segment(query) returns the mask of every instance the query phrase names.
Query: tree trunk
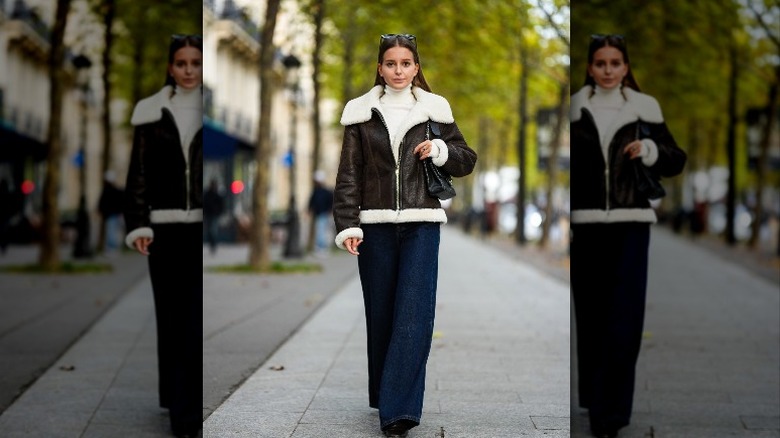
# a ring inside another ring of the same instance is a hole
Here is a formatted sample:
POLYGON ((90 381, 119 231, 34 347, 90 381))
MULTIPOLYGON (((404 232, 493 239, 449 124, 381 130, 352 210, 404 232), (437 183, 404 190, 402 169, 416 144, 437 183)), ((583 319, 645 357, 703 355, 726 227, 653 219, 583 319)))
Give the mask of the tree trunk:
POLYGON ((544 219, 542 225, 542 233, 539 244, 543 248, 547 247, 549 239, 549 233, 551 222, 553 219, 553 195, 557 180, 558 155, 563 127, 563 121, 566 116, 567 108, 566 102, 568 91, 568 83, 561 83, 559 91, 559 106, 558 104, 553 137, 550 146, 550 155, 548 161, 548 184, 546 190, 546 204, 544 210, 544 219))
MULTIPOLYGON (((103 146, 103 153, 101 165, 101 175, 104 177, 111 165, 112 158, 111 151, 112 138, 110 105, 111 99, 111 85, 110 81, 111 61, 111 51, 113 44, 113 35, 112 30, 116 7, 115 0, 104 0, 101 7, 103 15, 105 32, 104 37, 104 49, 102 55, 102 62, 103 70, 102 74, 103 90, 103 107, 102 116, 103 146)), ((105 218, 101 215, 99 226, 99 231, 96 251, 103 252, 105 245, 106 235, 106 223, 105 218)))
POLYGON ((749 242, 750 248, 755 248, 759 240, 760 229, 763 212, 762 200, 767 177, 768 154, 771 135, 776 115, 778 88, 780 84, 780 66, 775 68, 775 78, 770 88, 768 95, 768 103, 765 111, 766 123, 763 130, 761 139, 759 156, 756 165, 756 171, 757 175, 756 184, 756 201, 753 213, 753 221, 751 225, 751 236, 749 242))
MULTIPOLYGON (((320 83, 319 79, 321 63, 320 57, 323 43, 322 24, 324 16, 325 0, 317 0, 312 6, 314 9, 313 14, 315 29, 314 37, 315 39, 314 50, 312 56, 312 63, 313 71, 312 75, 313 83, 313 112, 312 116, 313 134, 313 148, 310 175, 314 175, 314 172, 320 167, 320 154, 322 139, 320 125, 321 121, 320 108, 320 83)), ((315 218, 310 215, 308 238, 306 248, 307 253, 314 251, 315 237, 315 218)))
POLYGON ((526 142, 528 119, 528 100, 527 95, 530 64, 528 61, 528 56, 526 44, 521 38, 520 48, 521 70, 519 81, 520 88, 519 99, 519 118, 518 139, 519 175, 517 199, 516 203, 517 213, 517 224, 515 234, 516 243, 522 246, 527 243, 527 238, 524 227, 525 221, 525 213, 527 177, 526 142))
POLYGON ((51 271, 55 270, 60 266, 59 244, 60 236, 59 213, 57 200, 60 178, 61 136, 61 115, 63 96, 63 64, 65 49, 63 38, 69 12, 70 0, 58 0, 54 25, 51 37, 51 44, 48 63, 50 86, 50 94, 49 98, 50 116, 47 136, 48 150, 45 179, 43 190, 43 231, 38 263, 45 269, 51 271))
POLYGON ((738 66, 736 43, 732 38, 730 43, 729 54, 731 70, 729 81, 728 116, 728 135, 726 144, 728 161, 728 187, 726 203, 726 242, 730 245, 734 245, 736 241, 734 226, 734 221, 736 194, 736 139, 737 117, 736 98, 737 88, 738 66))
POLYGON ((252 209, 253 213, 253 222, 250 230, 249 255, 249 265, 256 269, 267 270, 270 266, 270 226, 268 220, 269 160, 271 153, 271 109, 272 92, 274 88, 273 73, 274 51, 273 39, 280 0, 268 0, 266 7, 266 13, 261 37, 260 62, 260 105, 259 138, 256 153, 257 171, 255 176, 252 209))

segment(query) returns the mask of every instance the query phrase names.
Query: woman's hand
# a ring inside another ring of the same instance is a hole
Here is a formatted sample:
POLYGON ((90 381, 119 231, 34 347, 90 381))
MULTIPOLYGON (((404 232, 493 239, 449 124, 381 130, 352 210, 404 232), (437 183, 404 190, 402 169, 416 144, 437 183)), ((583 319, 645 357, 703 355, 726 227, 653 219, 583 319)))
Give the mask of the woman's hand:
POLYGON ((153 239, 148 237, 138 237, 133 243, 134 248, 141 254, 148 256, 149 254, 148 248, 151 243, 153 239))
POLYGON ((437 153, 438 151, 438 147, 434 145, 432 141, 426 140, 419 144, 415 147, 413 153, 420 155, 420 161, 430 157, 436 158, 438 156, 438 152, 434 157, 432 154, 434 147, 437 153))
POLYGON ((359 253, 356 248, 362 243, 362 239, 356 238, 357 237, 353 237, 351 238, 347 238, 344 242, 344 246, 349 253, 356 256, 360 254, 359 253))
POLYGON ((636 140, 626 145, 622 153, 629 155, 629 159, 635 159, 640 157, 642 153, 643 147, 641 140, 636 140))

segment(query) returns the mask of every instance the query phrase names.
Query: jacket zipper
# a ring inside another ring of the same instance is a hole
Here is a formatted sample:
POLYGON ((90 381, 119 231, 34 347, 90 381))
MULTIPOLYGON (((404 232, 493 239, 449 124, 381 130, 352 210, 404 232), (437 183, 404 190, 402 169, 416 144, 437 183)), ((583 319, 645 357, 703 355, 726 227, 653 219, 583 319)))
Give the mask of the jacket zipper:
MULTIPOLYGON (((396 194, 395 198, 396 204, 396 210, 397 214, 400 214, 401 206, 401 198, 400 194, 401 190, 400 169, 400 165, 404 141, 402 140, 399 146, 398 157, 396 161, 395 172, 395 184, 396 194)), ((372 111, 376 112, 385 128, 388 134, 388 138, 390 140, 389 129, 380 111, 379 112, 376 108, 372 108, 372 111)), ((390 142, 390 151, 392 156, 392 142, 390 142)))
POLYGON ((402 140, 399 146, 398 157, 396 164, 395 174, 396 178, 396 209, 399 213, 401 209, 400 200, 401 184, 400 173, 401 153, 403 149, 404 141, 402 140))
MULTIPOLYGON (((610 180, 609 165, 610 159, 609 146, 607 152, 605 159, 605 169, 604 173, 605 183, 605 207, 606 213, 608 216, 610 209, 610 180)), ((589 118, 592 124, 596 131, 597 135, 596 137, 599 139, 599 146, 601 149, 601 134, 598 130, 593 116, 589 111, 585 110, 584 112, 589 118)))
MULTIPOLYGON (((182 156, 185 161, 185 207, 186 205, 185 212, 189 213, 191 206, 190 192, 191 188, 190 181, 190 161, 188 157, 182 148, 182 156)), ((181 148, 181 134, 179 131, 178 125, 176 125, 175 117, 173 116, 172 112, 168 111, 170 117, 172 121, 176 131, 176 136, 178 140, 179 147, 181 148)), ((190 150, 189 145, 187 149, 187 154, 190 150)))
POLYGON ((189 212, 191 207, 190 198, 190 167, 189 162, 187 162, 186 167, 185 173, 186 181, 186 211, 189 212))

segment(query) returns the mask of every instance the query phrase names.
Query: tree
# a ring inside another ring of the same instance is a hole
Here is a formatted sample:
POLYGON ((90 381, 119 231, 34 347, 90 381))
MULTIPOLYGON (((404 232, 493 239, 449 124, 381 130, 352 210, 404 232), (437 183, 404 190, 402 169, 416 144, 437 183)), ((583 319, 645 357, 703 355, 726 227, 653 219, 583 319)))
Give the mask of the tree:
MULTIPOLYGON (((762 200, 767 179, 768 155, 774 122, 777 116, 778 96, 778 89, 780 85, 780 63, 776 62, 773 77, 769 78, 767 101, 763 113, 765 124, 762 129, 759 149, 759 154, 756 166, 756 200, 753 213, 754 220, 751 225, 751 234, 748 244, 755 249, 758 243, 761 223, 761 219, 764 215, 762 200)), ((759 10, 753 2, 748 2, 747 6, 755 17, 758 27, 764 31, 768 39, 775 50, 775 56, 780 56, 780 29, 770 25, 772 18, 776 21, 780 16, 780 3, 776 4, 774 8, 768 7, 766 11, 759 10)), ((777 243, 777 254, 780 255, 780 234, 777 243)))
POLYGON ((267 198, 269 187, 269 169, 267 159, 271 154, 271 105, 272 91, 274 87, 273 73, 274 51, 273 39, 275 31, 277 15, 279 10, 280 0, 268 0, 266 7, 266 12, 262 30, 260 54, 260 113, 258 146, 256 150, 257 171, 255 175, 252 209, 253 213, 253 221, 250 232, 249 253, 249 265, 258 270, 267 270, 270 266, 270 225, 268 221, 268 203, 267 198))
MULTIPOLYGON (((314 47, 312 57, 312 62, 313 102, 312 123, 314 134, 310 176, 320 167, 320 158, 322 138, 320 106, 321 96, 321 83, 320 79, 321 65, 321 56, 323 44, 323 34, 322 27, 325 14, 325 0, 314 0, 313 4, 308 8, 312 17, 314 24, 314 47)), ((309 227, 308 239, 306 247, 306 252, 313 252, 315 241, 315 220, 310 220, 309 227)))
POLYGON ((70 0, 57 0, 57 5, 54 24, 51 36, 51 44, 48 62, 48 66, 50 85, 50 96, 49 101, 50 115, 47 138, 48 152, 44 185, 43 190, 43 232, 39 257, 39 264, 45 269, 51 271, 58 269, 60 264, 59 245, 60 236, 59 213, 57 194, 60 184, 60 161, 62 152, 61 135, 61 113, 64 89, 64 75, 63 65, 65 50, 63 40, 70 7, 70 0))
MULTIPOLYGON (((570 83, 570 74, 560 75, 555 71, 552 75, 559 76, 559 94, 552 140, 550 146, 550 155, 548 159, 548 180, 546 190, 546 202, 544 208, 544 220, 542 226, 542 232, 539 245, 544 247, 548 245, 551 222, 555 216, 553 201, 554 190, 558 183, 558 160, 560 145, 564 132, 564 121, 568 112, 568 99, 570 83)), ((565 48, 570 51, 569 33, 565 26, 564 22, 569 22, 566 18, 569 13, 569 2, 553 3, 554 11, 549 11, 546 5, 538 1, 538 8, 543 11, 549 27, 553 29, 565 48)))
MULTIPOLYGON (((102 56, 102 80, 103 86, 102 119, 103 145, 103 154, 101 162, 101 175, 104 175, 110 168, 112 157, 111 149, 112 141, 111 116, 110 105, 112 96, 110 75, 112 67, 111 51, 113 47, 113 27, 116 8, 116 4, 115 0, 102 0, 98 6, 100 14, 103 18, 104 32, 104 44, 102 56)), ((105 246, 106 222, 105 217, 101 217, 98 237, 97 250, 102 251, 105 246)))

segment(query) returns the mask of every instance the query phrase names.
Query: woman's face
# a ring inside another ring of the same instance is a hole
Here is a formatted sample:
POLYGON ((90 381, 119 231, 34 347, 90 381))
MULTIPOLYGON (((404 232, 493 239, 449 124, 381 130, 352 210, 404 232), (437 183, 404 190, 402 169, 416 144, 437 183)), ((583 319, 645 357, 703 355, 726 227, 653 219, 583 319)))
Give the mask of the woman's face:
POLYGON ((597 85, 605 89, 611 89, 620 85, 628 70, 628 64, 625 63, 622 52, 617 48, 609 46, 605 46, 597 50, 594 54, 592 63, 588 67, 588 72, 593 78, 597 85))
POLYGON ((168 70, 179 87, 186 89, 194 89, 200 86, 202 82, 202 54, 200 50, 191 46, 186 46, 179 49, 175 52, 173 61, 169 66, 168 70))
POLYGON ((390 48, 384 52, 382 63, 378 65, 378 70, 379 74, 391 88, 399 90, 408 86, 412 81, 418 72, 419 67, 414 61, 414 55, 409 49, 400 46, 396 46, 390 48))

